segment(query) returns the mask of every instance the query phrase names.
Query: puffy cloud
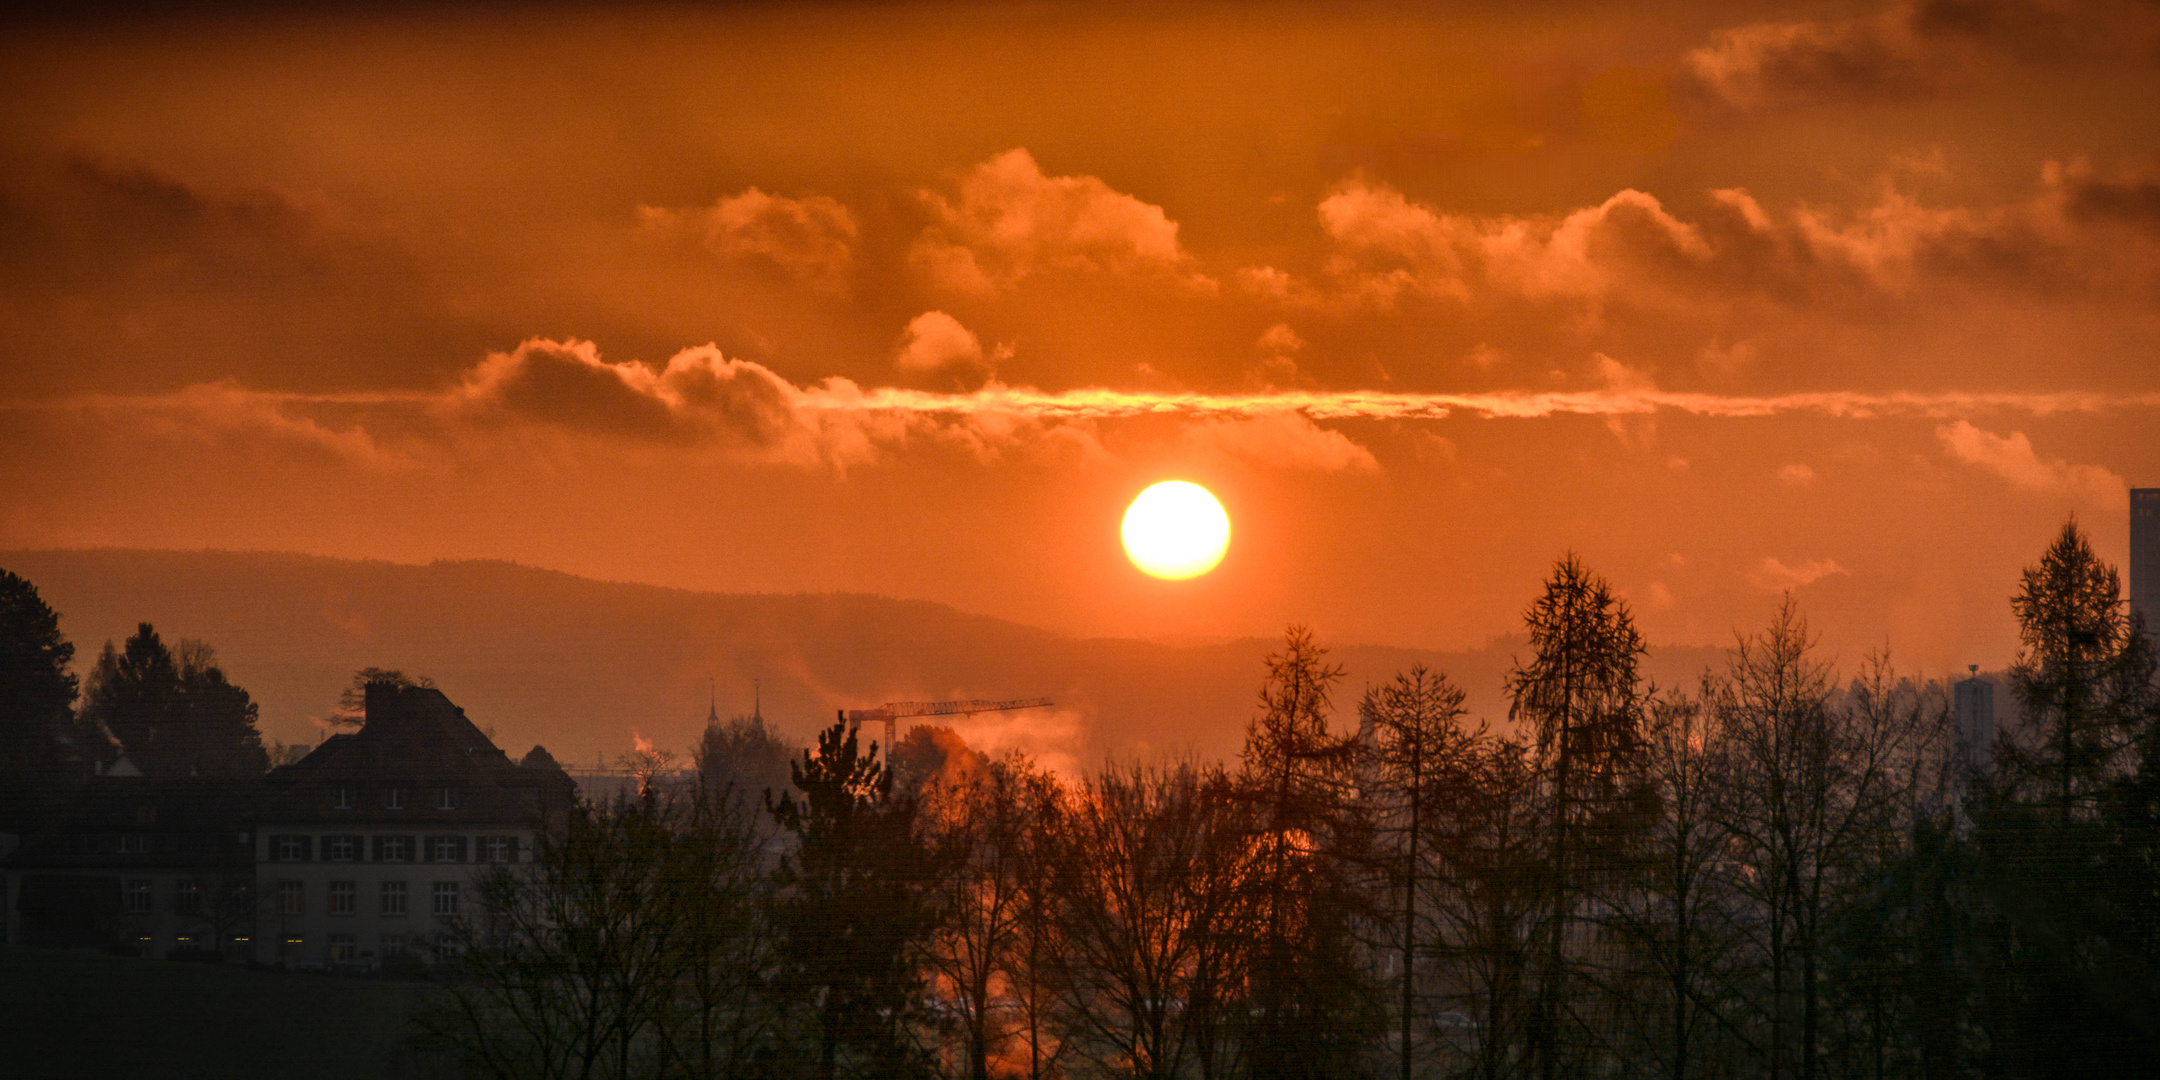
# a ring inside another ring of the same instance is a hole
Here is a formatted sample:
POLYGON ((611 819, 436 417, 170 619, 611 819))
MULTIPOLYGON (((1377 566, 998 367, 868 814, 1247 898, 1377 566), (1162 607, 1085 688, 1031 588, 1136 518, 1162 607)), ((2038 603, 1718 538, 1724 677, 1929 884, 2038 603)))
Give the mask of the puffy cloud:
POLYGON ((1849 572, 1833 559, 1826 558, 1801 560, 1791 565, 1776 557, 1764 557, 1748 574, 1749 581, 1756 588, 1770 592, 1785 592, 1802 587, 1831 576, 1844 575, 1849 572))
POLYGON ((2128 486, 2123 478, 2100 466, 2072 464, 2057 458, 2039 456, 2023 431, 2000 437, 1963 420, 1937 428, 1937 437, 1955 459, 1991 472, 2021 490, 2056 496, 2069 496, 2084 505, 2113 509, 2120 506, 2128 486))
POLYGON ((1776 471, 1775 476, 1780 482, 1793 486, 1802 486, 1812 483, 1817 477, 1815 470, 1806 464, 1796 463, 1783 466, 1776 471))
POLYGON ((967 171, 960 180, 957 200, 927 190, 922 196, 936 219, 915 242, 909 259, 933 284, 952 290, 979 294, 997 292, 1039 273, 1055 270, 1168 276, 1194 286, 1211 287, 1212 283, 1197 273, 1178 239, 1178 226, 1161 208, 1117 191, 1094 176, 1047 176, 1024 147, 1001 153, 967 171))
POLYGON ((1703 303, 1767 300, 1786 303, 1863 293, 1889 299, 1930 283, 1957 289, 2013 283, 2040 290, 2072 283, 2145 282, 2151 278, 2151 242, 2100 226, 2127 219, 2160 223, 2160 191, 2142 179, 2102 184, 2081 167, 2045 168, 2039 188, 2028 199, 1985 208, 1929 206, 1886 184, 1874 206, 1843 214, 1804 205, 1775 214, 1744 189, 1717 189, 1699 220, 1682 220, 1649 193, 1624 189, 1596 205, 1561 214, 1476 216, 1446 213, 1364 180, 1347 180, 1320 202, 1317 216, 1334 249, 1325 268, 1332 290, 1307 288, 1272 269, 1249 273, 1243 280, 1262 295, 1287 304, 1384 307, 1415 297, 1467 303, 1497 300, 1680 307, 1700 314, 1703 303))
POLYGON ((896 368, 904 374, 918 376, 948 375, 972 386, 980 386, 989 375, 989 368, 982 345, 976 335, 947 313, 934 310, 921 314, 909 322, 894 363, 896 368))
POLYGON ((790 275, 836 289, 844 287, 853 258, 859 228, 848 207, 826 196, 813 195, 800 199, 771 195, 754 186, 739 194, 721 199, 709 209, 686 211, 641 206, 640 215, 648 228, 696 231, 706 246, 722 256, 762 261, 790 275))

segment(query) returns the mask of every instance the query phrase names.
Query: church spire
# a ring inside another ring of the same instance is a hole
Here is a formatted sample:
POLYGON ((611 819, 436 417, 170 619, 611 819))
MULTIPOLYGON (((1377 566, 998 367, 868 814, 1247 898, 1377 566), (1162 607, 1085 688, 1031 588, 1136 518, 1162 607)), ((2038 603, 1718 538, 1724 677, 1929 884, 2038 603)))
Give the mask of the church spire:
POLYGON ((761 700, 761 691, 760 680, 753 679, 754 700, 752 721, 762 727, 761 700))
POLYGON ((709 701, 708 726, 718 726, 716 699, 716 684, 713 679, 709 677, 709 701))

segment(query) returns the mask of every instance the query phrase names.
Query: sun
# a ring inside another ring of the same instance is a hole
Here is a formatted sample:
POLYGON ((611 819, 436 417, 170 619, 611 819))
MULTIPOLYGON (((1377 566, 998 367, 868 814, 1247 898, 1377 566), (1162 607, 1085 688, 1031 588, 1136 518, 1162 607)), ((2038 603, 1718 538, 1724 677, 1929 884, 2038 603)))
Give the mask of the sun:
POLYGON ((1122 539, 1130 560, 1142 571, 1157 578, 1174 580, 1198 577, 1215 568, 1225 555, 1230 535, 1230 522, 1220 503, 1203 487, 1184 481, 1165 481, 1149 487, 1135 499, 1123 518, 1122 539))

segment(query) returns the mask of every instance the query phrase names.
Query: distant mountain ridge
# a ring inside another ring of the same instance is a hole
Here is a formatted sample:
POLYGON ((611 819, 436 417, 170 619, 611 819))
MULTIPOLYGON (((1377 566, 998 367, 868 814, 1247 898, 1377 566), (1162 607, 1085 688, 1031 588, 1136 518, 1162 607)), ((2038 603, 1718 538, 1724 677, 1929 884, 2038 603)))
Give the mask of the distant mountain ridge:
MULTIPOLYGON (((591 763, 629 749, 634 733, 687 755, 707 715, 709 678, 722 716, 751 711, 754 680, 762 713, 784 733, 805 743, 837 710, 891 701, 1050 696, 1056 709, 982 716, 953 724, 977 746, 994 752, 1019 746, 1058 768, 1164 755, 1230 758, 1238 752, 1272 640, 1250 639, 1195 645, 1071 637, 930 602, 854 594, 726 594, 596 580, 499 561, 440 561, 425 566, 278 553, 96 549, 0 552, 0 566, 29 578, 57 611, 85 672, 106 640, 120 641, 140 621, 154 622, 166 639, 199 638, 215 646, 226 670, 261 703, 264 733, 291 743, 320 740, 308 718, 327 714, 354 670, 371 664, 429 676, 511 754, 541 743, 566 764, 591 763)), ((1453 652, 1324 642, 1349 672, 1334 702, 1337 729, 1351 729, 1362 689, 1421 662, 1464 685, 1473 713, 1505 725, 1504 675, 1521 643, 1501 640, 1478 650, 1453 652)), ((1663 685, 1684 680, 1723 658, 1719 649, 1680 647, 1654 650, 1645 671, 1663 685)))

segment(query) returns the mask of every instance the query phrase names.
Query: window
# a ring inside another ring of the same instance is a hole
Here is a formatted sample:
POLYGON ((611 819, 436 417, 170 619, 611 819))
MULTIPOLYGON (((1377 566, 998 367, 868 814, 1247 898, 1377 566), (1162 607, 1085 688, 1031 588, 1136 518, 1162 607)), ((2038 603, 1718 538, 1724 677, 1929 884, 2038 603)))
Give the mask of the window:
POLYGON ((334 881, 329 884, 329 914, 347 916, 355 914, 356 883, 349 881, 334 881))
POLYGON ((411 837, 397 836, 376 837, 376 861, 395 862, 411 861, 413 853, 411 837))
POLYGON ((146 834, 121 834, 119 838, 119 851, 123 854, 146 854, 151 850, 150 837, 146 834))
POLYGON ((453 862, 462 861, 463 837, 438 836, 430 838, 429 860, 439 862, 453 862))
POLYGON ((403 916, 407 914, 407 883, 403 881, 384 881, 381 887, 381 914, 385 916, 403 916))
POLYGON ((457 806, 456 789, 446 787, 436 790, 435 808, 439 810, 455 810, 457 806))
POLYGON ((404 934, 382 934, 380 940, 381 955, 386 959, 393 957, 401 957, 406 956, 409 948, 409 937, 404 934))
POLYGON ((460 885, 456 882, 438 882, 433 885, 433 914, 439 916, 453 916, 458 914, 459 905, 460 885))
POLYGON ((125 897, 125 908, 129 914, 149 914, 152 909, 152 882, 146 879, 131 879, 126 882, 125 897))
POLYGON ((328 960, 333 963, 351 963, 355 958, 355 935, 347 933, 333 933, 328 936, 328 960))
POLYGON ((353 788, 341 786, 334 791, 332 801, 332 809, 343 810, 350 810, 356 808, 353 788))
POLYGON ((196 940, 193 934, 181 933, 175 937, 175 947, 178 952, 192 952, 196 946, 196 940))
POLYGON ((481 848, 484 861, 494 863, 510 862, 510 838, 498 837, 491 837, 483 839, 481 848))
POLYGON ((175 912, 184 915, 195 915, 201 911, 201 890, 199 882, 192 878, 180 879, 176 887, 175 902, 175 912))
POLYGON ((403 808, 403 789, 394 787, 385 789, 383 797, 383 805, 385 809, 397 810, 403 808))
POLYGON ((302 957, 304 950, 304 936, 300 934, 290 934, 283 938, 281 944, 281 957, 289 961, 296 961, 302 957))
POLYGON ((146 955, 150 953, 154 945, 154 936, 146 934, 137 936, 135 939, 137 949, 142 953, 146 955))
POLYGON ((359 857, 361 838, 352 836, 335 836, 326 838, 325 845, 326 858, 332 861, 356 861, 359 857))
POLYGON ((304 915, 304 883, 297 880, 281 880, 278 884, 278 914, 286 916, 304 915))
POLYGON ((308 856, 309 838, 304 836, 286 835, 270 837, 271 849, 271 856, 274 861, 304 861, 308 856))

